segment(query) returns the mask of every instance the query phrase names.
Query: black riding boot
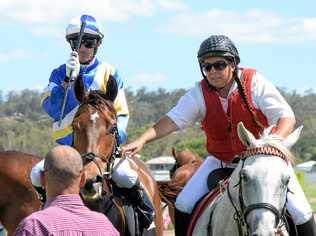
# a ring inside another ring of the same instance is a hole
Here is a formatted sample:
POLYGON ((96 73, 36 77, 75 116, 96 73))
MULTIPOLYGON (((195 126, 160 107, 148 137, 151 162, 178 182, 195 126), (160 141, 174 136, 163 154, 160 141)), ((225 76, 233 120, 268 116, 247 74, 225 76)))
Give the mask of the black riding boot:
POLYGON ((179 211, 176 207, 175 210, 175 236, 186 236, 189 226, 191 218, 191 214, 186 213, 179 211))
POLYGON ((316 236, 316 226, 314 218, 314 216, 312 216, 306 223, 299 225, 295 226, 297 227, 298 236, 316 236))
POLYGON ((138 214, 139 223, 142 228, 148 229, 149 227, 152 223, 154 219, 154 208, 145 190, 143 189, 138 181, 130 190, 129 188, 129 197, 135 207, 138 214))
POLYGON ((38 197, 42 204, 44 205, 46 201, 46 190, 42 187, 38 187, 34 185, 33 186, 36 191, 38 195, 38 197))

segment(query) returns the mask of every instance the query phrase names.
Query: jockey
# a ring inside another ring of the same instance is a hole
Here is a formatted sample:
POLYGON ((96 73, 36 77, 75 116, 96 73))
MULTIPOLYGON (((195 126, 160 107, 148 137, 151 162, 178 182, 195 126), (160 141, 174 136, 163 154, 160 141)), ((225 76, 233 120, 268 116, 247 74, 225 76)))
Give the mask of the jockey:
MULTIPOLYGON (((101 90, 105 91, 107 83, 110 77, 116 80, 118 88, 118 93, 114 103, 117 114, 117 125, 119 136, 117 141, 119 145, 126 141, 126 130, 129 117, 129 113, 124 90, 124 83, 119 74, 118 70, 109 63, 101 61, 96 57, 97 51, 101 44, 104 36, 100 24, 93 16, 87 15, 80 16, 72 19, 66 29, 66 39, 72 50, 69 58, 66 63, 53 70, 49 79, 49 83, 44 91, 41 102, 44 109, 53 120, 53 137, 58 144, 73 146, 73 132, 71 124, 79 106, 79 102, 75 98, 72 81, 70 81, 70 77, 77 78, 80 74, 86 90, 101 90), (75 51, 79 36, 82 19, 86 22, 82 39, 78 52, 75 51), (68 84, 70 88, 65 105, 64 113, 60 120, 63 102, 68 84)), ((118 187, 127 188, 136 191, 128 191, 134 194, 134 200, 141 209, 149 214, 146 218, 153 219, 153 208, 149 201, 144 202, 148 197, 146 193, 141 187, 138 178, 137 172, 131 169, 127 159, 116 160, 115 172, 113 173, 112 178, 118 187)), ((45 192, 42 188, 40 182, 40 171, 43 171, 43 160, 33 167, 31 174, 31 179, 34 186, 44 199, 45 192)))
MULTIPOLYGON (((226 35, 212 35, 201 43, 198 53, 198 59, 203 79, 197 83, 195 87, 182 96, 176 105, 152 127, 147 130, 137 139, 123 148, 123 152, 129 152, 133 155, 143 148, 144 144, 163 137, 175 131, 187 128, 199 121, 207 139, 207 148, 209 155, 180 193, 176 200, 175 223, 175 229, 176 235, 185 235, 190 221, 190 215, 195 205, 201 197, 208 193, 207 177, 213 170, 223 167, 236 167, 233 161, 236 156, 246 149, 237 136, 237 125, 241 120, 245 125, 257 138, 264 128, 273 125, 272 133, 282 138, 287 137, 293 130, 295 123, 295 117, 291 108, 276 88, 259 73, 253 69, 237 67, 240 61, 239 54, 234 44, 226 35)), ((316 235, 316 226, 312 214, 312 210, 295 176, 292 166, 290 166, 292 175, 289 184, 289 191, 287 195, 287 208, 291 215, 300 235, 316 235)))

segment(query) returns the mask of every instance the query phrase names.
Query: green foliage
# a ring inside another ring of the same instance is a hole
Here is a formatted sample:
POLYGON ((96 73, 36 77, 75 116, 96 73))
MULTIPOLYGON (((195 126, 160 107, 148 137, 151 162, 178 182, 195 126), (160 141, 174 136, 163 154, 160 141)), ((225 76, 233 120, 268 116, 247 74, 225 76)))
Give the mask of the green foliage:
POLYGON ((316 211, 316 184, 311 184, 304 186, 304 188, 303 189, 306 196, 314 212, 316 211))
MULTIPOLYGON (((24 90, 20 92, 12 91, 4 95, 0 90, 0 150, 7 150, 12 149, 40 155, 45 155, 48 150, 55 145, 51 137, 51 120, 43 110, 40 105, 40 93, 32 90, 24 90)), ((178 100, 186 91, 183 89, 168 91, 164 89, 159 89, 155 91, 148 91, 144 88, 134 91, 129 87, 126 92, 130 113, 130 120, 128 128, 128 142, 132 141, 153 124, 176 104, 178 100)), ((282 89, 283 94, 292 107, 296 115, 298 125, 304 124, 304 128, 300 139, 293 150, 298 159, 298 162, 312 159, 316 160, 316 95, 309 90, 303 95, 293 92, 289 93, 282 89)), ((204 135, 198 123, 197 125, 184 131, 174 133, 163 139, 155 141, 145 146, 141 153, 144 160, 163 155, 171 155, 171 147, 174 146, 178 150, 188 149, 197 153, 202 157, 207 157, 204 135)))

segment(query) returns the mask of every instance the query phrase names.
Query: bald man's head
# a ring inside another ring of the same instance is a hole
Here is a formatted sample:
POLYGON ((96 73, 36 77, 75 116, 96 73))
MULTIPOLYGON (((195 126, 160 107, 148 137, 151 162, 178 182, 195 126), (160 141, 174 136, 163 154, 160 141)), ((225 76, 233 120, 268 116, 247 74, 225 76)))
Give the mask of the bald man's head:
POLYGON ((74 181, 78 179, 83 168, 82 158, 78 152, 73 148, 69 146, 57 146, 50 151, 46 156, 44 164, 44 168, 46 177, 48 182, 57 183, 67 186, 71 185, 74 181))

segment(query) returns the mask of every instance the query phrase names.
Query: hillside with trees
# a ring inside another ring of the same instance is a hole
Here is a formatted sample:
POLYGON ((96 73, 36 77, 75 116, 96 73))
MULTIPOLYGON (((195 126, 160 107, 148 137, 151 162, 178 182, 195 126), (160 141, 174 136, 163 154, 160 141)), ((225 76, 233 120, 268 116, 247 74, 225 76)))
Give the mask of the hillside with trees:
MULTIPOLYGON (((24 90, 19 92, 12 91, 4 95, 0 90, 0 150, 17 150, 40 155, 44 155, 51 147, 55 145, 51 137, 51 120, 42 109, 40 106, 40 92, 32 90, 24 90)), ((168 91, 164 89, 159 89, 155 91, 149 91, 144 88, 134 91, 129 88, 126 91, 127 98, 131 115, 128 130, 128 139, 132 140, 149 127, 171 108, 176 103, 180 96, 186 93, 184 89, 168 91)), ((298 162, 310 160, 311 159, 316 160, 316 94, 311 91, 306 91, 304 95, 293 92, 281 91, 294 110, 297 117, 297 125, 303 124, 304 128, 300 139, 293 149, 293 151, 298 158, 298 162)), ((206 157, 205 140, 198 123, 194 127, 184 131, 173 134, 164 139, 156 141, 145 146, 141 154, 144 159, 148 159, 163 155, 171 155, 171 146, 175 146, 177 150, 189 149, 195 151, 202 157, 206 157)))

